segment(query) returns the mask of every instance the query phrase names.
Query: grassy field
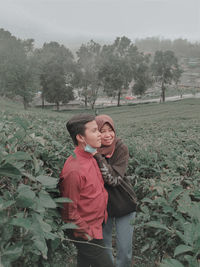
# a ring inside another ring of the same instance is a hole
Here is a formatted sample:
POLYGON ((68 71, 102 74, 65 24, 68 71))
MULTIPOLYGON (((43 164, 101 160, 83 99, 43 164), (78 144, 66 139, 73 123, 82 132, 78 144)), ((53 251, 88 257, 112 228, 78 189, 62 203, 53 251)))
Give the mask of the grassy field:
MULTIPOLYGON (((117 129, 117 135, 122 138, 129 148, 130 158, 128 172, 139 200, 139 207, 137 219, 134 223, 135 227, 134 244, 133 253, 136 267, 153 267, 158 266, 169 267, 180 266, 197 267, 200 247, 200 211, 199 204, 200 196, 199 192, 200 176, 200 99, 189 99, 180 101, 161 104, 142 104, 99 109, 97 114, 109 114, 113 119, 117 129)), ((25 171, 36 178, 39 174, 57 178, 65 160, 74 148, 65 129, 65 122, 74 114, 81 110, 73 110, 58 112, 49 110, 31 109, 24 111, 18 104, 0 100, 0 118, 1 166, 8 155, 21 151, 29 154, 33 160, 32 164, 11 161, 17 169, 25 171)), ((93 113, 90 109, 81 111, 93 113)), ((9 244, 10 240, 5 241, 5 246, 9 244)), ((59 266, 60 263, 56 263, 52 266, 59 266)), ((5 196, 1 190, 1 196, 5 196)), ((40 252, 42 249, 37 247, 40 252)), ((3 184, 1 180, 1 189, 3 184)))

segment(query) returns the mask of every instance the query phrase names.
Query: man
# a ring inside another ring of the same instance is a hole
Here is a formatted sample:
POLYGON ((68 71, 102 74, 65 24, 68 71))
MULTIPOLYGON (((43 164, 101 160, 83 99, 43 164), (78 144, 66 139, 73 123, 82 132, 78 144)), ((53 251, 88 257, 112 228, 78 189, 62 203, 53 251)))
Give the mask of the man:
POLYGON ((107 212, 106 210, 108 197, 107 192, 104 187, 102 176, 96 161, 93 157, 97 148, 101 146, 101 135, 98 129, 94 115, 83 114, 74 116, 67 123, 67 128, 76 147, 74 151, 76 156, 75 157, 71 156, 67 159, 61 173, 60 190, 63 197, 69 198, 74 202, 70 203, 65 203, 62 212, 62 217, 65 223, 70 223, 71 222, 77 225, 78 228, 73 230, 72 237, 76 241, 75 244, 78 250, 77 261, 77 267, 112 267, 113 265, 106 251, 103 240, 102 228, 102 224, 107 218, 107 212))

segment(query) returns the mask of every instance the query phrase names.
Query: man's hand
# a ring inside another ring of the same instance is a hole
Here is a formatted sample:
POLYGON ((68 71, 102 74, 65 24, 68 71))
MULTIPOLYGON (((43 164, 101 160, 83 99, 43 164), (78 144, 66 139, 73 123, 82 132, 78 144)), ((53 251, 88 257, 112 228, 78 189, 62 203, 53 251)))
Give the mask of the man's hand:
POLYGON ((85 236, 89 242, 90 241, 93 239, 90 235, 86 234, 85 233, 85 236))

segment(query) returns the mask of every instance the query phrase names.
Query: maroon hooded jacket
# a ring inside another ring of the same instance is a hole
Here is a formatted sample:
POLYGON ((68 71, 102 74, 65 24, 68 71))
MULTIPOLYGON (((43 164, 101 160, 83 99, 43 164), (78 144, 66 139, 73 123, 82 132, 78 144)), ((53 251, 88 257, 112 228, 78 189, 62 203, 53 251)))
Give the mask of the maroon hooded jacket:
POLYGON ((102 230, 102 222, 107 220, 107 212, 106 208, 107 206, 108 196, 107 192, 104 187, 104 182, 100 171, 97 163, 92 154, 86 152, 78 147, 74 150, 76 157, 70 156, 66 161, 60 176, 61 180, 60 189, 62 197, 70 198, 73 202, 71 203, 65 203, 62 212, 62 219, 67 223, 72 223, 76 224, 79 228, 73 230, 74 237, 80 237, 86 239, 85 233, 93 238, 98 239, 103 239, 102 230))

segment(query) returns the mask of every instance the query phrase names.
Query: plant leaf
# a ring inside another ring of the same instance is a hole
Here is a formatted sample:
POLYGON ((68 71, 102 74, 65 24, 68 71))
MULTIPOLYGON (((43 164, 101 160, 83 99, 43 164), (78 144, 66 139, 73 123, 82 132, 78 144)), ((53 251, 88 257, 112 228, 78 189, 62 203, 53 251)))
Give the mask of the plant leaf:
POLYGON ((171 203, 183 192, 183 188, 179 187, 177 188, 175 188, 169 195, 169 202, 171 203))
POLYGON ((65 197, 62 197, 54 199, 55 202, 58 203, 69 203, 74 202, 70 199, 65 197))
POLYGON ((174 257, 180 254, 191 251, 194 249, 190 246, 182 245, 180 245, 176 247, 174 253, 174 257))
POLYGON ((177 260, 173 259, 166 259, 168 260, 164 260, 163 263, 161 263, 160 267, 184 267, 182 264, 182 263, 177 260))
POLYGON ((9 223, 12 225, 13 225, 25 228, 25 229, 30 230, 31 228, 31 224, 32 224, 30 220, 31 219, 23 218, 15 218, 9 223))
POLYGON ((3 261, 8 262, 12 262, 19 258, 21 256, 23 249, 23 245, 18 243, 17 243, 13 245, 8 247, 3 253, 2 260, 3 264, 5 262, 3 261))
POLYGON ((17 202, 18 206, 26 208, 24 207, 31 207, 34 203, 35 196, 35 192, 31 190, 31 188, 30 187, 23 184, 22 184, 20 185, 19 186, 17 191, 19 192, 19 193, 17 197, 17 202))
POLYGON ((5 159, 7 161, 14 161, 18 160, 16 161, 23 160, 32 160, 31 156, 26 152, 21 151, 17 151, 17 152, 7 155, 5 159))
POLYGON ((78 227, 78 226, 72 223, 67 223, 61 226, 62 231, 63 230, 68 229, 77 229, 78 227))
POLYGON ((15 203, 17 201, 12 200, 6 201, 0 200, 0 209, 1 211, 9 207, 15 203))
POLYGON ((17 178, 17 179, 21 178, 21 174, 22 175, 20 171, 15 167, 11 164, 9 163, 8 163, 4 164, 4 165, 0 167, 0 176, 4 176, 12 178, 17 178))
POLYGON ((165 230, 169 231, 169 229, 163 224, 157 221, 151 221, 147 223, 144 225, 151 227, 165 230))
POLYGON ((43 185, 47 187, 55 188, 57 186, 58 180, 57 178, 53 178, 49 176, 39 175, 41 176, 37 176, 36 179, 38 181, 43 185))
POLYGON ((57 206, 53 199, 52 199, 48 193, 44 192, 40 192, 39 195, 39 202, 43 207, 48 208, 56 208, 57 206))

